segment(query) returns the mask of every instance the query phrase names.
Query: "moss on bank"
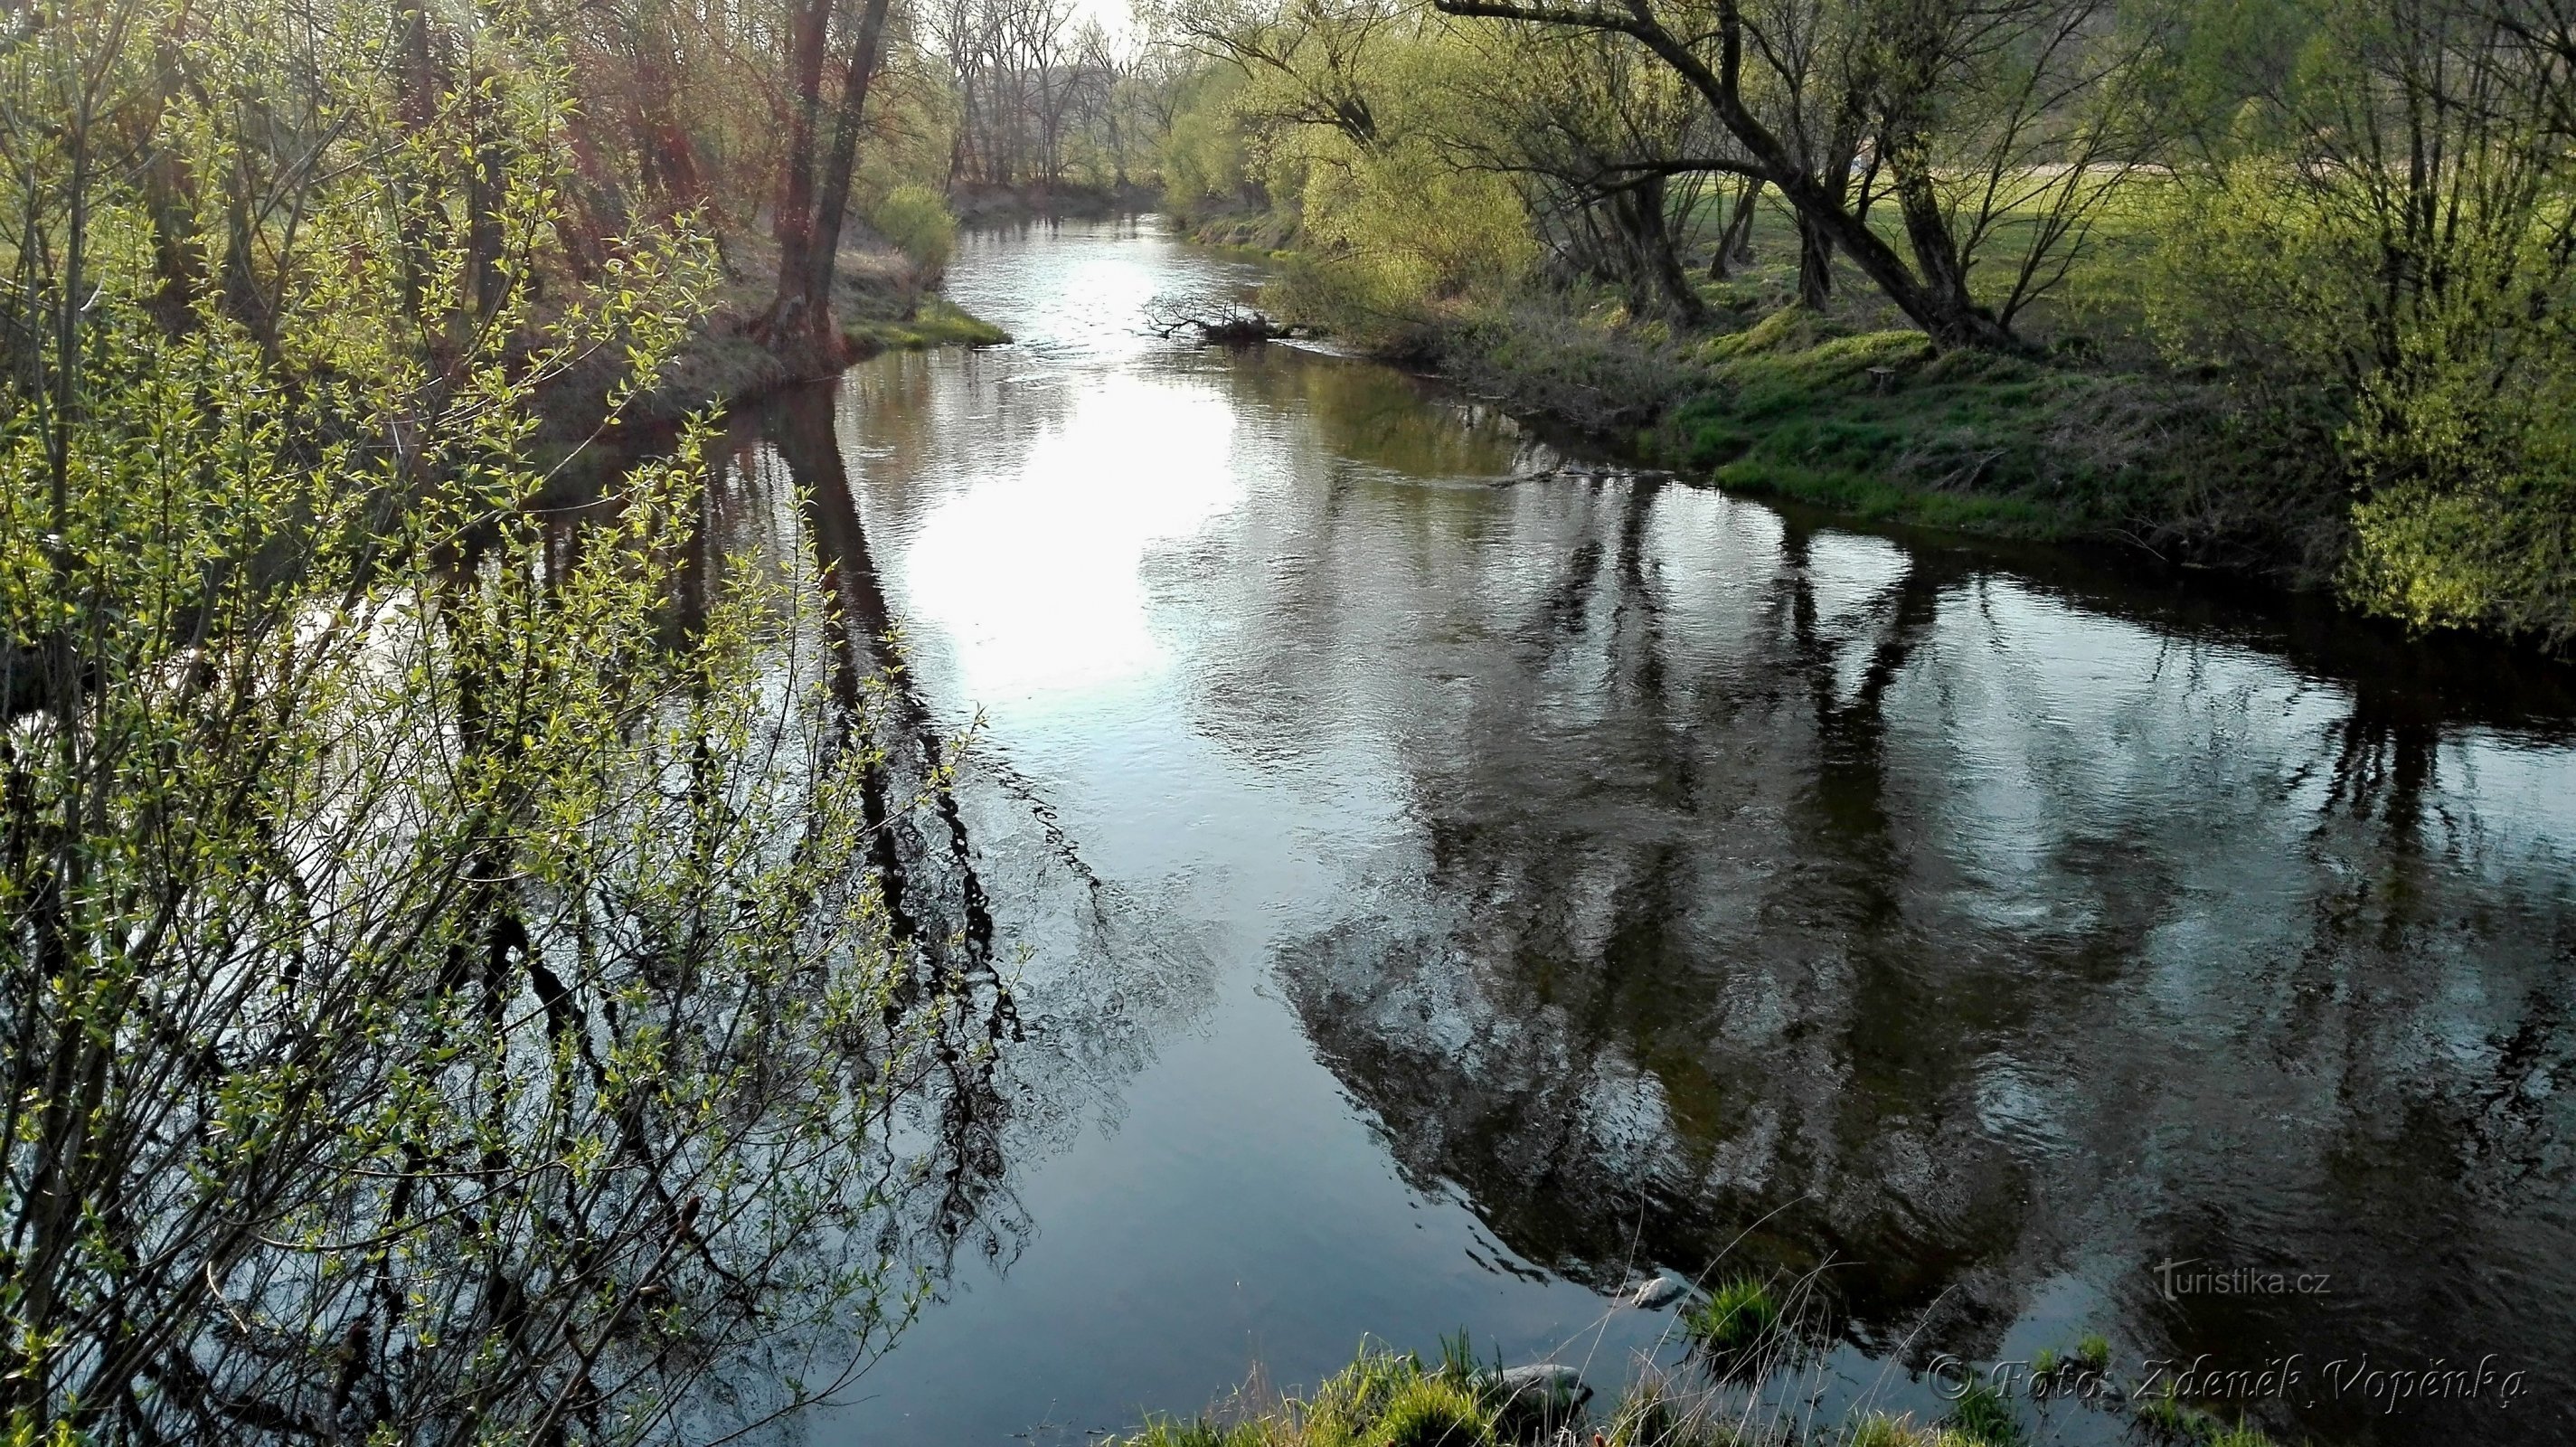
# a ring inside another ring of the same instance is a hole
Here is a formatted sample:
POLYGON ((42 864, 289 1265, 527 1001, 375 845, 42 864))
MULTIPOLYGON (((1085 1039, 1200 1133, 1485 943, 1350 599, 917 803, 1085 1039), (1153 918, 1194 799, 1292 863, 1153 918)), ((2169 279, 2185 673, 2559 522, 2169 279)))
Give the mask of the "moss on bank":
POLYGON ((917 350, 948 346, 983 346, 1006 343, 1012 338, 1001 328, 978 318, 936 294, 923 297, 910 316, 859 319, 846 324, 843 334, 857 354, 863 356, 887 350, 917 350))
POLYGON ((1932 349, 1918 331, 1841 332, 1818 315, 1795 308, 1774 312, 1750 329, 1700 343, 1694 386, 1638 440, 1650 460, 1706 475, 1723 486, 1830 507, 1866 519, 2025 539, 2123 543, 2175 562, 2260 574, 2307 585, 2329 577, 2342 552, 2346 497, 2319 446, 2302 451, 2298 420, 2253 412, 2244 400, 2210 382, 2164 373, 2102 371, 2076 363, 1932 349))

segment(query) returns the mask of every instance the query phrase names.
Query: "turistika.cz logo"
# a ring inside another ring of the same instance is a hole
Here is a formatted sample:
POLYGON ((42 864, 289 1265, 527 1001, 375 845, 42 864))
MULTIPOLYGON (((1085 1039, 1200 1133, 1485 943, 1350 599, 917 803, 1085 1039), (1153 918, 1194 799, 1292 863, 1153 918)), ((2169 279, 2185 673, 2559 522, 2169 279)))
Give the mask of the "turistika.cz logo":
POLYGON ((2331 1273, 2266 1271, 2252 1268, 2222 1268, 2203 1266, 2201 1258, 2162 1261, 2153 1268, 2161 1280, 2164 1300, 2175 1301, 2186 1295, 2284 1296, 2289 1295, 2316 1296, 2331 1295, 2331 1273))

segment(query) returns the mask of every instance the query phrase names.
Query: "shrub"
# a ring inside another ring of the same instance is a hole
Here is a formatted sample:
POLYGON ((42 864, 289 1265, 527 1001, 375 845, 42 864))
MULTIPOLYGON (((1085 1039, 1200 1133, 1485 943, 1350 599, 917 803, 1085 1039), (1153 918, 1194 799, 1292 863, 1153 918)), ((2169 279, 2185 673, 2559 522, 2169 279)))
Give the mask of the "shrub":
POLYGON ((942 195, 928 186, 908 184, 894 188, 876 207, 870 221, 874 229, 903 254, 927 280, 935 280, 942 274, 953 249, 957 224, 942 195))

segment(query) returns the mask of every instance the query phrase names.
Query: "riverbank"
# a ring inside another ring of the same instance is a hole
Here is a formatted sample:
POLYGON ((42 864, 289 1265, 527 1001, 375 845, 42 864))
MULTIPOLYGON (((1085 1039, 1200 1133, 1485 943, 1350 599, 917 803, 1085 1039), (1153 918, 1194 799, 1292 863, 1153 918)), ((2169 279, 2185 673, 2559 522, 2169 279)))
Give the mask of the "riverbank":
POLYGON ((2099 1337, 1996 1377, 1961 1378, 1943 1393, 1950 1403, 1936 1421, 1921 1421, 1913 1414, 1859 1410, 1843 1421, 1818 1421, 1795 1394, 1777 1401, 1743 1388, 1744 1377, 1704 1351, 1669 1369, 1647 1371, 1610 1397, 1598 1396, 1574 1368, 1544 1364, 1510 1368, 1476 1361, 1463 1338, 1444 1341, 1439 1361, 1365 1345, 1353 1363, 1303 1396, 1273 1392, 1256 1383, 1193 1417, 1151 1419, 1120 1447, 1497 1447, 1570 1441, 1606 1447, 2037 1447, 2096 1435, 2105 1417, 2139 1440, 2171 1447, 2276 1447, 2262 1430, 2220 1418, 2118 1376, 2099 1337))
MULTIPOLYGON (((772 297, 778 252, 767 238, 728 238, 722 250, 723 269, 706 311, 654 386, 629 401, 617 425, 647 429, 668 426, 696 412, 745 405, 812 378, 800 375, 749 333, 772 297)), ((1008 333, 947 300, 916 265, 897 252, 843 248, 836 270, 831 308, 852 362, 887 351, 1001 344, 1010 340, 1008 333)), ((607 395, 618 378, 618 359, 600 353, 576 363, 544 389, 539 398, 541 442, 570 442, 592 435, 608 422, 607 395)))
POLYGON ((2223 571, 2294 590, 2330 587, 2349 551, 2351 495, 2335 465, 2330 421, 2292 413, 2217 377, 2171 368, 2145 343, 2138 319, 2068 306, 2035 320, 2031 356, 1936 351, 1856 274, 1842 274, 1825 309, 1797 305, 1794 237, 1755 230, 1752 257, 1694 283, 1702 315, 1689 325, 1633 317, 1620 296, 1602 289, 1528 287, 1505 299, 1431 307, 1353 327, 1300 253, 1294 215, 1236 206, 1182 219, 1200 244, 1265 251, 1290 269, 1279 309, 1289 319, 1337 329, 1374 355, 1436 374, 1520 417, 1584 432, 1639 463, 1744 493, 1795 500, 1862 519, 2009 539, 2108 546, 2166 566, 2223 571))

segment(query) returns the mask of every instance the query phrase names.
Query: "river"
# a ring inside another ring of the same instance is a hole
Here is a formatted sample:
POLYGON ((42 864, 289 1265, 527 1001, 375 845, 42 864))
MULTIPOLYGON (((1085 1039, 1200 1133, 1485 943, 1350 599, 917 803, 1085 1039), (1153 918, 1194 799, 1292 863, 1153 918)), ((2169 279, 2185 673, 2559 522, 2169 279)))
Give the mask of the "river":
MULTIPOLYGON (((1580 1362, 1605 1387, 1672 1347, 1673 1316, 1612 1300, 1640 1270, 1805 1282, 1816 1345, 1774 1410, 1835 1420, 1857 1402, 1937 1416, 1936 1357, 2008 1361, 2104 1332, 2125 1372, 2157 1358, 2296 1372, 2242 1403, 2252 1420, 2345 1443, 2576 1441, 2576 697, 2567 672, 2469 644, 2416 644, 2300 606, 2038 554, 1875 532, 1600 463, 1535 438, 1492 409, 1374 364, 1294 346, 1203 350, 1141 332, 1149 297, 1245 295, 1259 264, 1181 246, 1149 220, 967 236, 948 290, 1018 339, 986 351, 887 355, 765 411, 736 442, 741 528, 819 544, 902 640, 917 732, 975 734, 940 846, 915 841, 916 908, 961 900, 1017 1007, 966 1107, 943 1110, 929 1304, 888 1356, 797 1434, 827 1444, 1069 1442, 1205 1405, 1248 1377, 1310 1385, 1370 1336, 1428 1353, 1458 1327, 1507 1359, 1580 1362), (2485 1359, 2495 1379, 2447 1402, 2357 1374, 2485 1359)), ((2061 1402, 2049 1428, 2071 1441, 2120 1441, 2115 1418, 2061 1402)))

